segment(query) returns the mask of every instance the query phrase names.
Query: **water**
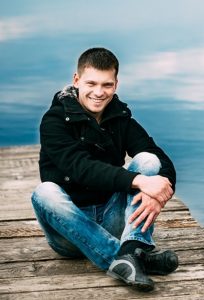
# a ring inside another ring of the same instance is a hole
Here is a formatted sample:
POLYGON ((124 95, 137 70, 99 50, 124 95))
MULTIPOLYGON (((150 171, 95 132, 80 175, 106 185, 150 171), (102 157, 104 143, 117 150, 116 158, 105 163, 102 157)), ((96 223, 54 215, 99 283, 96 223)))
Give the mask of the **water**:
POLYGON ((90 47, 97 46, 103 46, 112 50, 118 57, 120 61, 120 70, 118 94, 122 100, 128 103, 135 117, 146 129, 155 140, 171 157, 176 167, 178 180, 176 193, 190 208, 193 215, 204 226, 204 199, 203 194, 204 178, 203 174, 204 166, 204 39, 203 23, 204 5, 203 0, 186 0, 166 2, 161 0, 149 1, 111 1, 105 0, 100 3, 92 0, 88 2, 80 0, 76 1, 38 1, 12 0, 12 7, 8 2, 0 0, 0 146, 35 144, 39 142, 38 126, 42 115, 49 106, 54 93, 59 90, 66 84, 71 82, 77 59, 81 52, 90 47))
MULTIPOLYGON (((203 110, 188 109, 178 104, 174 107, 172 107, 172 101, 168 102, 167 109, 163 109, 161 106, 154 104, 157 106, 150 105, 144 108, 140 108, 140 105, 134 104, 134 114, 141 122, 152 136, 154 137, 156 142, 167 152, 174 162, 177 172, 177 186, 176 193, 187 205, 191 210, 193 216, 202 224, 204 224, 204 217, 203 213, 204 209, 203 196, 204 178, 203 174, 204 168, 204 125, 203 110)), ((155 98, 155 104, 157 101, 155 98)))

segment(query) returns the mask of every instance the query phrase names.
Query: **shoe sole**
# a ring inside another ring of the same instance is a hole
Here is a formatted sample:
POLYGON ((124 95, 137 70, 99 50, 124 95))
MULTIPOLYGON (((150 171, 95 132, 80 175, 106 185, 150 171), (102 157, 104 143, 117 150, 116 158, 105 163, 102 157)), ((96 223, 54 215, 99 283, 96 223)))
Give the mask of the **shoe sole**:
POLYGON ((154 284, 152 280, 151 282, 152 284, 145 283, 143 282, 136 281, 132 282, 134 281, 130 281, 126 279, 125 279, 119 275, 110 271, 109 272, 108 270, 106 274, 115 279, 118 279, 123 281, 127 284, 131 286, 133 286, 137 288, 139 290, 144 292, 148 292, 153 290, 154 288, 154 284))

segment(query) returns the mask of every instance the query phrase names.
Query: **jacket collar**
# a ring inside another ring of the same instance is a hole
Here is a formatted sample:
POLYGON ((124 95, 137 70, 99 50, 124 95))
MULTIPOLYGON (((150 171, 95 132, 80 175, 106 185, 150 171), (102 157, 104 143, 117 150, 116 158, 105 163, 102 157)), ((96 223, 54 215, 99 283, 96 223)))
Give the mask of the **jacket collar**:
MULTIPOLYGON (((60 101, 64 107, 65 114, 65 118, 70 117, 72 121, 78 121, 89 120, 90 118, 89 114, 83 108, 78 101, 78 89, 72 86, 66 86, 62 91, 57 94, 58 101, 60 101)), ((127 109, 127 104, 119 100, 118 95, 114 94, 113 98, 109 104, 107 106, 103 114, 101 123, 105 122, 108 120, 118 117, 124 117, 131 116, 131 112, 130 111, 128 107, 127 109)))

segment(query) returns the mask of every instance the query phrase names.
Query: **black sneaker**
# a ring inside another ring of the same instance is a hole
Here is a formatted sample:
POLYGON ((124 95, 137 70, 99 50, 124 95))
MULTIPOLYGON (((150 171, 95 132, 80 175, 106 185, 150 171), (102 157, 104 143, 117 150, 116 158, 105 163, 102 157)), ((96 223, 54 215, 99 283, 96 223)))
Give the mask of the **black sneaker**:
POLYGON ((143 259, 144 264, 146 271, 147 274, 158 275, 166 275, 176 270, 178 266, 178 257, 176 253, 171 250, 160 251, 156 251, 146 252, 142 250, 142 252, 141 256, 143 259))
POLYGON ((140 256, 141 254, 141 249, 137 248, 134 253, 135 254, 127 254, 119 256, 117 256, 110 266, 107 272, 107 274, 116 279, 118 279, 122 280, 128 284, 128 285, 132 285, 134 286, 141 291, 145 292, 150 291, 154 289, 154 283, 150 278, 149 279, 145 273, 145 269, 142 260, 140 256))

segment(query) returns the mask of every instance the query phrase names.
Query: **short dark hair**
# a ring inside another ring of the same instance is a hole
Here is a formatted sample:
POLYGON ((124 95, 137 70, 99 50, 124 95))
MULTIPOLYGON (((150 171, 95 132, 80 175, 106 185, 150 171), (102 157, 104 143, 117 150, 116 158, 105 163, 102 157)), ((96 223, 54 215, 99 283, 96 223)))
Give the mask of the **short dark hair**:
POLYGON ((91 48, 82 53, 78 60, 77 70, 79 75, 80 76, 85 68, 88 67, 92 67, 99 70, 106 70, 115 69, 115 77, 117 76, 119 68, 119 64, 118 60, 114 54, 109 50, 104 48, 94 47, 96 48, 91 48))

